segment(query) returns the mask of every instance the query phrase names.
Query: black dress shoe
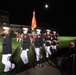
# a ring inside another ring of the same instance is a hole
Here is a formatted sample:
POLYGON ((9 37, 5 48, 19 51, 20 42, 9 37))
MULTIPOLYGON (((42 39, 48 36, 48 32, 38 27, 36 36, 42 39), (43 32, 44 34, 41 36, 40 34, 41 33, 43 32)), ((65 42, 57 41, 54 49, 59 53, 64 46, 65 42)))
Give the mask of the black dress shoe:
POLYGON ((43 66, 43 64, 39 64, 39 67, 42 68, 43 66))
POLYGON ((39 64, 35 65, 38 67, 41 65, 39 64))

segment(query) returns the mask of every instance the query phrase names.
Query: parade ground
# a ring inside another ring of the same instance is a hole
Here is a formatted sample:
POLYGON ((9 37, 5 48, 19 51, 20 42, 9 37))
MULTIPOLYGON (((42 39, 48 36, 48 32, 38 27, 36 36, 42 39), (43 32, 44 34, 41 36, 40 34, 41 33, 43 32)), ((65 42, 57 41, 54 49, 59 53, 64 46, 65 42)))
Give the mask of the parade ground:
POLYGON ((30 50, 28 53, 29 61, 29 65, 24 65, 21 59, 20 58, 21 51, 20 46, 21 46, 21 42, 16 42, 16 38, 14 36, 12 39, 12 54, 11 61, 15 63, 16 65, 15 69, 14 70, 10 70, 10 72, 6 73, 3 72, 4 66, 1 61, 2 57, 2 37, 0 37, 0 75, 62 75, 60 69, 62 67, 57 68, 57 66, 61 65, 59 63, 59 57, 60 58, 66 54, 66 56, 68 52, 67 52, 69 49, 69 44, 71 41, 75 41, 76 39, 76 37, 70 36, 59 36, 59 40, 58 51, 57 55, 50 56, 50 59, 49 57, 48 62, 45 57, 45 52, 44 47, 42 51, 43 51, 43 57, 42 61, 43 63, 43 67, 41 68, 36 67, 35 62, 35 55, 33 47, 33 46, 31 43, 30 50), (56 61, 55 62, 55 58, 58 60, 56 61), (58 64, 56 63, 57 62, 58 62, 58 64), (49 63, 50 61, 50 65, 49 63))
POLYGON ((76 7, 76 3, 73 1, 66 1, 66 2, 63 0, 57 1, 59 0, 53 1, 55 0, 0 0, 0 75, 76 75, 76 35, 76 13, 75 11, 76 7))
POLYGON ((17 75, 61 75, 58 69, 49 65, 46 61, 44 64, 43 62, 44 67, 40 68, 37 67, 29 69, 20 73, 16 74, 17 75))

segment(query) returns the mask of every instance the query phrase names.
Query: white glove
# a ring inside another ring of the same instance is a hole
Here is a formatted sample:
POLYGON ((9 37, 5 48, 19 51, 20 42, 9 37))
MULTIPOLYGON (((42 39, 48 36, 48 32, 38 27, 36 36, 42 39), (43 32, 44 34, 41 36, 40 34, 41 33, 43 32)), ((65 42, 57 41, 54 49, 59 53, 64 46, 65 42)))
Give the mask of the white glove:
POLYGON ((45 44, 42 45, 45 46, 45 44))
POLYGON ((26 51, 29 51, 29 49, 26 49, 26 51))
POLYGON ((19 48, 22 50, 22 47, 19 48))
POLYGON ((42 47, 39 48, 42 49, 42 47))

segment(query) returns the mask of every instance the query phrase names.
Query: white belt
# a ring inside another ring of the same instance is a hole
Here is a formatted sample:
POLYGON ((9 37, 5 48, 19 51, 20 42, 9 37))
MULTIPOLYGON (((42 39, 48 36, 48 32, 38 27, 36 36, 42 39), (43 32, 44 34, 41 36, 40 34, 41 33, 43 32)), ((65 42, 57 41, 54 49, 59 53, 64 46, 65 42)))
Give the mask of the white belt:
POLYGON ((54 40, 52 41, 56 42, 58 41, 54 40))
POLYGON ((48 41, 45 42, 49 42, 51 45, 51 41, 46 40, 48 41))

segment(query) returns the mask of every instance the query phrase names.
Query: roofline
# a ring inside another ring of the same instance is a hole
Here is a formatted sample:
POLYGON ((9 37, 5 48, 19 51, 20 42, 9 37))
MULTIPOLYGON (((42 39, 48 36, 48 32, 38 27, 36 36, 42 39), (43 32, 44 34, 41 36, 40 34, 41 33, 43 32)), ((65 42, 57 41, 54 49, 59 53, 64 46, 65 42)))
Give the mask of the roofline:
POLYGON ((0 10, 0 12, 4 12, 9 14, 9 11, 4 10, 0 10))
POLYGON ((23 25, 15 24, 10 24, 10 26, 22 26, 25 27, 23 26, 31 27, 27 25, 23 25))

